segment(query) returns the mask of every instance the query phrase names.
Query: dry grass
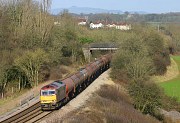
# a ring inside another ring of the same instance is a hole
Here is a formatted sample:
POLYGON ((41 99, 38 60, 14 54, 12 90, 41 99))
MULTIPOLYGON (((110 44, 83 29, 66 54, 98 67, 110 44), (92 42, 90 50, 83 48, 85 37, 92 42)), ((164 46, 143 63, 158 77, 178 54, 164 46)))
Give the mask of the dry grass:
POLYGON ((52 123, 103 123, 104 121, 104 120, 101 115, 102 114, 98 115, 97 114, 97 113, 92 111, 88 108, 84 108, 84 109, 74 111, 65 116, 64 118, 52 120, 52 123))
POLYGON ((98 91, 98 96, 102 97, 103 98, 108 99, 115 102, 125 102, 129 104, 131 104, 131 101, 126 91, 123 87, 117 85, 115 86, 104 85, 100 91, 98 91))
POLYGON ((132 103, 131 105, 131 100, 127 94, 119 88, 117 87, 111 86, 104 85, 106 86, 102 86, 101 90, 96 94, 94 94, 94 97, 90 100, 88 102, 88 107, 84 108, 82 108, 73 112, 72 112, 62 119, 57 119, 52 122, 54 123, 101 123, 158 123, 160 122, 148 115, 144 115, 138 111, 134 109, 132 103))
POLYGON ((108 87, 104 86, 102 90, 98 92, 99 97, 95 98, 95 99, 92 104, 92 109, 97 109, 97 108, 103 112, 104 112, 104 118, 106 118, 106 122, 111 123, 130 123, 128 122, 135 123, 145 123, 143 122, 150 123, 157 123, 158 121, 151 117, 146 115, 144 115, 138 111, 134 109, 132 103, 131 105, 131 100, 128 95, 124 93, 116 87, 108 87))

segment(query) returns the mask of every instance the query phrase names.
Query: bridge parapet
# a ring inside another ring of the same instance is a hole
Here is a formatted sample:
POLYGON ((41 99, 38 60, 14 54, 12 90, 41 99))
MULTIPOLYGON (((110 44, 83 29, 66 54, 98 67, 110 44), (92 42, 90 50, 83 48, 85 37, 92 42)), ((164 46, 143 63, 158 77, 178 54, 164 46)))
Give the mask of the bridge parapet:
POLYGON ((84 46, 83 51, 84 55, 86 60, 90 62, 91 51, 99 50, 110 51, 114 51, 118 50, 119 46, 118 44, 114 43, 92 43, 88 45, 86 45, 84 46))

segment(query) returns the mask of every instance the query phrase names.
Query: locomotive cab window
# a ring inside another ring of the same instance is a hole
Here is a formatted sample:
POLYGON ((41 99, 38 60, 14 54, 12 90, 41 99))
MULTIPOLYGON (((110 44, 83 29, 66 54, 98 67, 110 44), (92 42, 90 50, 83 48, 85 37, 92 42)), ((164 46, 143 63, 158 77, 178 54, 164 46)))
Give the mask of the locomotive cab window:
POLYGON ((41 95, 43 96, 47 96, 48 95, 48 91, 41 91, 41 95))
POLYGON ((55 95, 55 90, 42 90, 41 93, 42 96, 55 95))
POLYGON ((55 95, 55 91, 54 90, 50 90, 49 93, 49 95, 55 95))

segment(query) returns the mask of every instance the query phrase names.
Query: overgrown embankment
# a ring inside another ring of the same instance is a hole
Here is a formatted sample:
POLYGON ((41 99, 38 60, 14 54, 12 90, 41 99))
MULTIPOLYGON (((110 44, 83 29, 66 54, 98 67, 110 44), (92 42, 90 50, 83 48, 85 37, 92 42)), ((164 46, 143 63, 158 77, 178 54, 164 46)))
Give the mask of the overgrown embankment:
POLYGON ((64 119, 58 121, 72 123, 79 122, 92 123, 101 123, 105 122, 110 123, 129 123, 127 122, 136 123, 145 123, 143 122, 150 123, 159 123, 157 120, 147 115, 144 115, 140 112, 134 109, 134 108, 130 100, 128 95, 126 94, 121 90, 123 88, 119 88, 116 86, 106 86, 108 85, 100 87, 102 89, 98 91, 86 105, 87 107, 80 110, 77 110, 71 113, 70 114, 71 117, 68 117, 68 116, 64 119))
MULTIPOLYGON (((161 87, 158 86, 152 78, 152 76, 163 76, 167 71, 170 64, 170 58, 167 45, 165 45, 165 41, 161 34, 153 32, 146 32, 142 38, 140 33, 140 35, 136 33, 136 36, 132 36, 129 40, 125 40, 121 45, 119 50, 115 55, 112 62, 112 71, 111 75, 114 80, 118 83, 122 83, 123 82, 129 93, 132 99, 134 107, 135 108, 145 114, 149 114, 155 117, 160 120, 164 120, 164 118, 161 114, 159 108, 163 108, 168 110, 173 109, 179 110, 180 105, 173 99, 165 95, 165 94, 161 87)), ((175 65, 172 69, 177 69, 176 64, 172 64, 175 65)))

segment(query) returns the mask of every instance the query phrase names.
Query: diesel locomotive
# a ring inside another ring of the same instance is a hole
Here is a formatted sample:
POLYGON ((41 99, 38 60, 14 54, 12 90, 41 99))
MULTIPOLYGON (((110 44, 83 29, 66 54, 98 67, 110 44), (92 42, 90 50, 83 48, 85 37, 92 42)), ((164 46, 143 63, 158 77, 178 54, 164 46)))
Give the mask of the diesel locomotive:
POLYGON ((57 109, 63 104, 64 104, 70 99, 76 95, 84 89, 96 78, 102 73, 110 67, 111 58, 112 58, 111 54, 107 54, 95 60, 95 61, 88 64, 83 68, 82 68, 77 72, 73 74, 62 80, 57 80, 41 88, 40 93, 40 97, 41 109, 44 110, 50 110, 57 109))

